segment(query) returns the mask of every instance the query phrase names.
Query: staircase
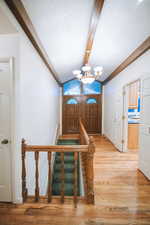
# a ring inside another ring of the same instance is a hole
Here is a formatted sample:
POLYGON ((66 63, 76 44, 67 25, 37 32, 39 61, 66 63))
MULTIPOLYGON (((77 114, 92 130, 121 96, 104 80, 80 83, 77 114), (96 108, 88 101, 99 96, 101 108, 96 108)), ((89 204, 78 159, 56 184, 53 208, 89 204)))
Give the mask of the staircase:
MULTIPOLYGON (((64 195, 67 196, 73 196, 74 177, 74 156, 73 152, 66 152, 68 153, 64 153, 64 195)), ((52 194, 55 195, 60 195, 61 193, 61 158, 60 153, 56 153, 54 165, 53 177, 52 182, 52 194)), ((63 140, 59 139, 57 144, 60 145, 79 145, 79 141, 77 140, 63 140)), ((78 189, 78 196, 79 194, 79 178, 78 181, 78 185, 77 183, 78 189)), ((78 174, 79 172, 79 158, 78 160, 78 174)))
POLYGON ((75 136, 71 139, 64 135, 60 137, 56 145, 28 145, 24 139, 22 139, 22 152, 21 150, 22 158, 22 194, 23 202, 39 202, 45 199, 49 203, 56 199, 59 199, 61 203, 65 203, 65 199, 72 199, 76 208, 78 200, 83 199, 89 204, 94 204, 94 177, 93 160, 94 156, 95 148, 93 137, 89 137, 80 118, 79 122, 80 134, 75 137, 75 136), (34 195, 30 195, 27 188, 27 176, 30 176, 30 173, 27 173, 26 164, 26 156, 29 152, 34 154, 35 175, 35 191, 34 195), (39 169, 40 154, 44 152, 47 154, 47 164, 48 168, 47 185, 47 190, 45 196, 41 195, 40 192, 41 189, 39 180, 40 176, 40 167, 39 169), (80 179, 82 179, 82 194, 84 191, 84 196, 80 196, 80 179))

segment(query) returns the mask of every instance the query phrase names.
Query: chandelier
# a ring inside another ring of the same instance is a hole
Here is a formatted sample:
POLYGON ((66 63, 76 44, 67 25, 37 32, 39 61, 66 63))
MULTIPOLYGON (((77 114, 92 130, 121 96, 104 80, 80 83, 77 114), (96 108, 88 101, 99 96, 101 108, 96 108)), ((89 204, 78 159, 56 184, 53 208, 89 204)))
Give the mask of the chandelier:
POLYGON ((73 73, 76 77, 78 79, 85 84, 91 83, 95 81, 102 73, 103 69, 103 67, 99 66, 94 67, 93 70, 94 71, 92 74, 92 70, 91 66, 90 66, 86 64, 87 65, 85 65, 80 69, 82 70, 74 70, 73 73))

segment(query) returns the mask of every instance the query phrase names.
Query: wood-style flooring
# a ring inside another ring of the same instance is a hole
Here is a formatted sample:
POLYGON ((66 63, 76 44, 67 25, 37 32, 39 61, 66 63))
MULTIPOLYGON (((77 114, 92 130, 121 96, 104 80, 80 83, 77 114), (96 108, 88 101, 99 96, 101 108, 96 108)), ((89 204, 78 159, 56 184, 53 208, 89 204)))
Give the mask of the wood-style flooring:
POLYGON ((65 201, 65 204, 61 204, 57 201, 50 204, 43 204, 41 203, 18 205, 0 204, 0 225, 150 225, 150 183, 138 169, 138 151, 131 151, 127 153, 119 153, 110 142, 104 138, 99 136, 94 136, 96 143, 96 150, 94 163, 95 175, 95 205, 87 205, 82 202, 78 202, 78 206, 76 209, 70 200, 65 201))

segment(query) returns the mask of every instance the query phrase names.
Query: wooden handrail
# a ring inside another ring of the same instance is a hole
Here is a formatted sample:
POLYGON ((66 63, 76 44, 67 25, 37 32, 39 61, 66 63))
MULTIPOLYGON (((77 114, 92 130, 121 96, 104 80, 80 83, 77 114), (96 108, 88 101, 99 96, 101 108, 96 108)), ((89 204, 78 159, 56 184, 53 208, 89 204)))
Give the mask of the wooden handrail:
POLYGON ((83 124, 81 118, 79 118, 79 123, 80 137, 80 143, 82 144, 89 145, 89 137, 83 124))
POLYGON ((84 187, 86 195, 87 201, 90 204, 94 204, 94 172, 93 163, 95 148, 93 136, 89 137, 83 124, 81 118, 79 118, 80 137, 80 138, 80 144, 84 144, 88 145, 88 152, 86 153, 82 152, 81 154, 82 158, 83 171, 84 177, 84 187))
POLYGON ((34 152, 38 151, 43 152, 88 152, 88 145, 59 145, 45 146, 33 145, 29 145, 25 144, 25 151, 28 152, 34 152))
POLYGON ((47 184, 48 188, 47 201, 51 203, 52 197, 52 184, 51 165, 52 153, 55 152, 62 153, 60 154, 61 158, 61 182, 60 199, 63 204, 65 195, 64 197, 65 189, 64 191, 65 176, 64 157, 64 153, 66 153, 70 152, 74 153, 74 189, 73 197, 75 206, 76 208, 78 196, 78 188, 77 183, 78 177, 77 168, 78 164, 77 161, 79 156, 81 156, 84 176, 85 195, 87 202, 87 203, 94 204, 94 176, 93 161, 95 149, 94 140, 93 142, 93 137, 89 137, 87 133, 81 120, 81 118, 79 122, 80 126, 80 145, 53 145, 49 146, 31 145, 26 144, 25 140, 22 140, 22 190, 23 202, 26 202, 27 198, 29 197, 26 182, 26 164, 25 160, 26 156, 26 153, 30 152, 34 152, 35 160, 35 194, 34 198, 37 203, 40 199, 39 173, 40 173, 39 168, 39 157, 41 152, 47 152, 48 172, 48 179, 47 184))

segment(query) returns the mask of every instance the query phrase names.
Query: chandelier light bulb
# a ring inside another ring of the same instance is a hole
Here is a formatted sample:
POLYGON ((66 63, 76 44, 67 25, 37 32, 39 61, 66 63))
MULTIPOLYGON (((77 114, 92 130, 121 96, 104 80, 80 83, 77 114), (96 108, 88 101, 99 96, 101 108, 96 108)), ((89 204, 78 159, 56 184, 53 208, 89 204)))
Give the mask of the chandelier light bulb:
POLYGON ((96 79, 102 74, 103 68, 102 66, 95 66, 97 67, 93 68, 94 72, 94 74, 91 73, 91 68, 92 70, 91 66, 90 66, 86 64, 86 65, 81 68, 81 70, 74 70, 73 73, 77 78, 78 79, 83 83, 85 84, 89 84, 95 81, 95 79, 96 79), (81 71, 82 69, 82 73, 81 71))
POLYGON ((82 67, 82 71, 86 72, 91 71, 91 66, 87 65, 86 65, 82 67))

